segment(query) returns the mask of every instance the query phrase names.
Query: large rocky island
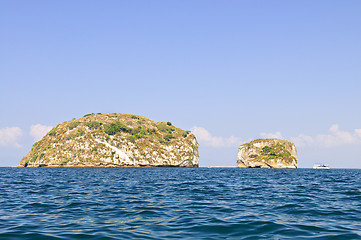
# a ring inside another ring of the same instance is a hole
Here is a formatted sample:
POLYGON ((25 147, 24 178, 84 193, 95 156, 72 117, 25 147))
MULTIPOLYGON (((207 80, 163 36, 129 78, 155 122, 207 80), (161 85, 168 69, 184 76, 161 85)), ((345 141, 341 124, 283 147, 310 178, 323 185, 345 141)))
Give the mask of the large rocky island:
POLYGON ((258 139, 251 142, 239 146, 237 158, 237 168, 297 168, 297 151, 295 145, 291 142, 286 140, 274 139, 258 139))
POLYGON ((20 161, 20 167, 198 167, 198 144, 194 135, 189 132, 175 127, 169 122, 155 122, 145 117, 135 115, 114 113, 112 114, 88 114, 82 118, 62 123, 57 126, 44 136, 42 140, 34 144, 32 150, 20 161))

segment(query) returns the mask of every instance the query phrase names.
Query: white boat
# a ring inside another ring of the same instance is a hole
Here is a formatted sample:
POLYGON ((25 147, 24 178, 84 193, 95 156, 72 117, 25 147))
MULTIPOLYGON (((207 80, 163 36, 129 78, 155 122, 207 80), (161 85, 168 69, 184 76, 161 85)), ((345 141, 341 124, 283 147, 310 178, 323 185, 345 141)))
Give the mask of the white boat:
POLYGON ((330 169, 329 165, 325 164, 314 164, 313 169, 330 169))

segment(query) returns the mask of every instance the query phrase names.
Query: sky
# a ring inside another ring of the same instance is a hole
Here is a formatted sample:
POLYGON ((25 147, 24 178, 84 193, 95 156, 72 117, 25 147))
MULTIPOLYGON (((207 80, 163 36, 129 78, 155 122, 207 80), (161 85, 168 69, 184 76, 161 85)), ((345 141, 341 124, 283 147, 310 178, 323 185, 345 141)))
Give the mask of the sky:
POLYGON ((280 138, 294 141, 298 151, 298 165, 302 168, 312 167, 314 163, 326 163, 335 168, 361 168, 361 0, 340 1, 324 0, 281 1, 251 0, 190 0, 174 1, 106 0, 53 0, 1 0, 0 5, 0 166, 16 166, 38 140, 57 124, 91 113, 127 113, 141 115, 157 121, 170 121, 177 127, 190 130, 195 134, 200 145, 200 166, 235 166, 238 145, 259 138, 280 138))

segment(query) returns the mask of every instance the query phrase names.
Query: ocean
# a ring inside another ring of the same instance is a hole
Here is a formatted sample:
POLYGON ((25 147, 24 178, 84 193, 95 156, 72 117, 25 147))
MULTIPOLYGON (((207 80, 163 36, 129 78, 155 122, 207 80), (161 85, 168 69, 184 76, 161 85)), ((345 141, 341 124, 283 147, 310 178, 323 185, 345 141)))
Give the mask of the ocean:
POLYGON ((361 169, 335 169, 325 170, 303 169, 246 169, 224 168, 35 168, 0 168, 0 239, 208 239, 361 239, 361 169))

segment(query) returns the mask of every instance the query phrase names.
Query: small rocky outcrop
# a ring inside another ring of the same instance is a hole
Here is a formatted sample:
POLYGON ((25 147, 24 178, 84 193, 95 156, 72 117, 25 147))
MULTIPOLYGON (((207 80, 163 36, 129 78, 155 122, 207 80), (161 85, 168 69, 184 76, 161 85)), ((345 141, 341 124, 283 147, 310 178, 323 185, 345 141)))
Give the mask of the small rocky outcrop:
POLYGON ((286 140, 274 139, 258 139, 253 141, 239 146, 239 149, 237 157, 237 168, 297 168, 297 151, 295 145, 291 142, 286 140))
POLYGON ((112 113, 114 114, 89 114, 80 119, 76 119, 60 124, 54 128, 40 141, 35 143, 29 153, 20 161, 20 167, 198 167, 198 144, 194 135, 187 131, 177 128, 169 122, 155 122, 145 117, 128 114, 112 113))

